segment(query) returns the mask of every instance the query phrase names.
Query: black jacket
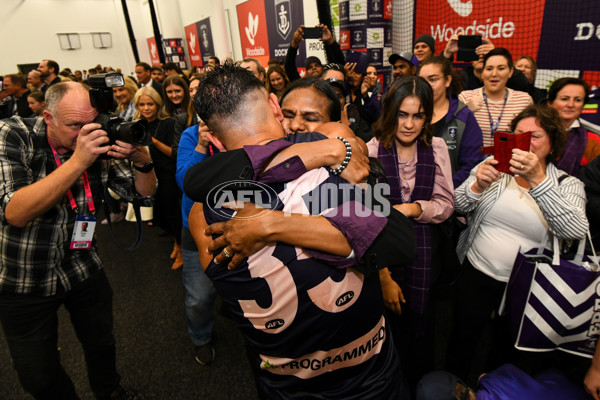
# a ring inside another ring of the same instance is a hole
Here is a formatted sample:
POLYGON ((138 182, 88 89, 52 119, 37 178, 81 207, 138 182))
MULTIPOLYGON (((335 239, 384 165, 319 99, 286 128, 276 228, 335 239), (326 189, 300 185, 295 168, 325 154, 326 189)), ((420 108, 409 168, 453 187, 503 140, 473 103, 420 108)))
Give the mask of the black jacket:
POLYGON ((33 111, 29 107, 27 98, 31 92, 28 89, 21 97, 17 98, 13 96, 4 104, 0 108, 0 119, 4 118, 8 118, 15 115, 25 118, 33 116, 33 111), (16 114, 13 114, 13 111, 15 103, 17 104, 16 114))

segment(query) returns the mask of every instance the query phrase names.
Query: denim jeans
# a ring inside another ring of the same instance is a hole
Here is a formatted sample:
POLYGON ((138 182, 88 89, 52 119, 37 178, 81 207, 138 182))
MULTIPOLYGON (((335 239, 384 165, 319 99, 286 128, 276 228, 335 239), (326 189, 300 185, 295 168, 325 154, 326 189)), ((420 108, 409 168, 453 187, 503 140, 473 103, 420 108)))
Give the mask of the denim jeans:
POLYGON ((198 251, 187 250, 182 248, 183 260, 182 279, 186 290, 185 309, 189 334, 195 346, 200 346, 211 342, 213 329, 215 320, 214 319, 213 307, 216 294, 212 281, 207 277, 200 263, 198 251))
POLYGON ((78 399, 71 381, 60 363, 60 356, 57 348, 58 338, 58 310, 62 304, 68 311, 75 331, 84 351, 89 380, 92 390, 98 399, 108 399, 119 384, 120 378, 116 370, 115 355, 115 342, 113 334, 112 290, 104 271, 100 270, 91 277, 66 292, 61 292, 53 296, 0 295, 0 319, 19 379, 24 389, 38 399, 78 399))

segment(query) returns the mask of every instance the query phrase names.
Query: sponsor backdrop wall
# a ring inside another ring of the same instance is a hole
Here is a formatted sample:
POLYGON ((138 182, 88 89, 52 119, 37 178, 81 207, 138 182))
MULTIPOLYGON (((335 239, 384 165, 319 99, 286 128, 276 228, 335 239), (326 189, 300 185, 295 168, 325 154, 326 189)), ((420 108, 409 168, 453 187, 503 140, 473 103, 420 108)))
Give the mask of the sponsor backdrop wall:
MULTIPOLYGON (((373 51, 383 47, 382 69, 388 69, 387 60, 390 45, 385 26, 387 11, 391 4, 394 24, 391 47, 394 51, 409 50, 414 35, 428 33, 435 37, 437 54, 441 52, 450 36, 456 32, 484 34, 498 46, 505 46, 511 51, 515 59, 522 55, 530 55, 537 59, 539 67, 536 86, 543 87, 560 76, 581 76, 593 86, 600 86, 600 8, 597 0, 562 1, 554 0, 430 0, 331 0, 332 14, 339 42, 348 48, 369 49, 368 29, 380 29, 381 17, 369 18, 369 10, 383 9, 383 46, 379 43, 382 35, 370 38, 373 51), (344 28, 346 34, 339 32, 340 11, 348 10, 348 20, 344 28), (367 47, 350 34, 364 31, 367 47), (351 18, 350 10, 363 22, 351 18), (412 28, 410 34, 406 34, 408 26, 412 28)), ((17 72, 17 64, 35 63, 44 58, 56 59, 63 68, 86 69, 98 63, 122 68, 125 74, 133 73, 135 63, 129 42, 120 0, 83 1, 79 0, 2 0, 0 36, 9 38, 19 31, 19 40, 2 42, 4 57, 0 58, 0 74, 17 72), (81 49, 72 51, 61 50, 56 32, 76 32, 81 34, 81 49), (107 49, 93 48, 91 32, 110 32, 113 46, 107 49), (29 24, 28 21, 45 21, 44 24, 29 24)), ((212 53, 222 59, 229 56, 237 60, 250 55, 266 60, 270 58, 283 59, 294 32, 300 24, 312 26, 318 23, 316 0, 301 0, 154 0, 163 38, 181 40, 188 65, 202 65, 212 53)), ((147 0, 127 0, 141 61, 152 62, 152 31, 147 0)), ((301 46, 297 60, 301 67, 306 56, 315 55, 325 61, 321 43, 316 40, 308 40, 301 46)))
POLYGON ((480 34, 491 39, 496 47, 506 47, 512 54, 515 60, 521 56, 528 55, 537 60, 538 70, 536 86, 545 87, 558 77, 567 76, 583 77, 593 86, 600 86, 600 31, 600 8, 597 0, 566 1, 562 0, 497 0, 493 2, 485 0, 417 0, 415 9, 414 37, 427 33, 436 39, 436 53, 441 52, 453 33, 480 34))
POLYGON ((338 5, 338 12, 332 12, 339 16, 339 40, 342 50, 346 53, 352 50, 367 53, 371 64, 378 68, 380 82, 383 78, 388 84, 391 77, 390 65, 388 61, 392 45, 392 11, 393 5, 391 0, 339 0, 338 5))

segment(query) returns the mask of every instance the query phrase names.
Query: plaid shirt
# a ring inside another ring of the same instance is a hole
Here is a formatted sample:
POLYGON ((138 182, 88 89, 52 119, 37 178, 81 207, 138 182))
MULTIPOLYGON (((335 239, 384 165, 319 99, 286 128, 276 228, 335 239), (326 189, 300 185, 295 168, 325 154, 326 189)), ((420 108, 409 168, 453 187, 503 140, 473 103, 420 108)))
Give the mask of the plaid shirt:
MULTIPOLYGON (((15 117, 0 121, 0 294, 55 295, 59 287, 66 292, 76 284, 88 278, 103 266, 94 242, 89 250, 69 250, 76 215, 65 195, 62 200, 44 214, 34 219, 22 228, 10 225, 6 219, 5 210, 14 193, 20 189, 44 178, 57 168, 46 134, 46 124, 42 118, 23 119, 15 117)), ((133 188, 132 170, 126 161, 98 160, 87 170, 96 210, 101 204, 106 183, 110 182, 109 188, 126 198, 133 188)), ((84 192, 82 179, 78 179, 71 188, 80 215, 90 215, 84 192)), ((73 153, 69 153, 59 156, 64 163, 73 153)), ((146 198, 142 203, 147 204, 152 199, 146 198)))

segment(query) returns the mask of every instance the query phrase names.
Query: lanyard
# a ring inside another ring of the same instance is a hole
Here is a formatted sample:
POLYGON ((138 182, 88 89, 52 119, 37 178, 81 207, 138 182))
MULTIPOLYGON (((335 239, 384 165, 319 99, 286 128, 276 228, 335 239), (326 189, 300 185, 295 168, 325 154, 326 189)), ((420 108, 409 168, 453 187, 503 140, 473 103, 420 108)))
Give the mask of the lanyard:
MULTIPOLYGON (((82 174, 82 179, 84 187, 85 195, 89 210, 93 216, 95 213, 95 208, 94 204, 88 176, 87 171, 82 174)), ((70 203, 73 211, 77 213, 78 207, 70 188, 66 193, 70 203)), ((58 168, 62 165, 58 154, 51 144, 48 138, 48 142, 53 153, 54 159, 58 168)))
POLYGON ((489 118, 490 122, 491 134, 492 138, 497 130, 498 130, 500 122, 504 112, 507 101, 508 95, 508 89, 505 88, 505 94, 504 103, 500 114, 495 124, 494 124, 492 116, 490 111, 489 108, 487 97, 485 90, 483 87, 482 92, 483 96, 486 106, 488 113, 489 118))

